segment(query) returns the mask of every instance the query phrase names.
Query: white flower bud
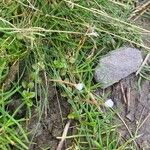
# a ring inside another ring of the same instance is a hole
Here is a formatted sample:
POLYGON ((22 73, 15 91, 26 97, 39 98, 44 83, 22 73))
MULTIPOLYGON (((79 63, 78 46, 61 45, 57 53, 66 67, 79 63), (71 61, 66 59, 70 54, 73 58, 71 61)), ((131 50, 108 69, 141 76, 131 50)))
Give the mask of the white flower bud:
POLYGON ((92 32, 87 34, 89 35, 87 36, 91 36, 98 37, 100 35, 96 32, 92 32))
POLYGON ((75 88, 79 90, 80 91, 83 89, 84 85, 83 83, 79 83, 75 85, 75 88))
POLYGON ((112 99, 107 99, 109 100, 106 100, 104 104, 105 104, 106 107, 112 108, 114 105, 114 101, 113 103, 112 99))

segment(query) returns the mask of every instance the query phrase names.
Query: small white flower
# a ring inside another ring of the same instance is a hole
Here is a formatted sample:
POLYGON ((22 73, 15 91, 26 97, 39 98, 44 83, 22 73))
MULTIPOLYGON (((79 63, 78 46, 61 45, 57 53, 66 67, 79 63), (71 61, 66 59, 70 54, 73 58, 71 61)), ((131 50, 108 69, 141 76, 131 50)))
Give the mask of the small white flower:
POLYGON ((99 35, 95 30, 95 26, 91 26, 90 28, 89 26, 89 33, 88 31, 87 35, 90 36, 98 37, 99 35))
POLYGON ((84 85, 83 83, 79 83, 75 85, 75 88, 79 90, 80 91, 83 89, 84 85))
POLYGON ((88 36, 92 36, 97 37, 100 35, 96 32, 91 32, 93 33, 88 33, 88 36))
POLYGON ((106 100, 104 104, 105 104, 106 107, 112 108, 114 105, 114 101, 113 103, 112 99, 107 99, 109 100, 106 100))
POLYGON ((69 2, 68 4, 67 2, 68 8, 69 6, 72 10, 74 7, 74 3, 73 2, 69 2))

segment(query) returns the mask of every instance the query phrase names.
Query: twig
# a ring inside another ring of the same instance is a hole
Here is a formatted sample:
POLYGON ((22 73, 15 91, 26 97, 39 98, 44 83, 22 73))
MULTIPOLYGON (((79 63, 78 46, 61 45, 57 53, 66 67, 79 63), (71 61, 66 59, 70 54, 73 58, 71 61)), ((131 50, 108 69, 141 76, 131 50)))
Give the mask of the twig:
POLYGON ((135 140, 134 141, 134 137, 132 133, 123 119, 120 115, 119 113, 116 113, 119 118, 123 123, 130 135, 133 140, 134 143, 138 150, 138 146, 135 140))
POLYGON ((136 75, 138 75, 144 66, 147 62, 149 58, 150 54, 150 53, 148 53, 143 62, 136 73, 136 75))
MULTIPOLYGON (((83 137, 83 138, 87 136, 87 135, 70 135, 72 136, 67 136, 66 139, 70 139, 75 138, 83 137)), ((90 137, 94 138, 94 135, 88 135, 89 138, 90 137)), ((57 139, 62 139, 62 137, 57 137, 57 139)))
POLYGON ((126 99, 124 88, 121 82, 120 83, 121 90, 125 104, 127 104, 127 97, 126 99))
POLYGON ((150 1, 147 1, 147 2, 141 5, 140 5, 134 10, 129 19, 130 21, 132 19, 135 21, 136 20, 147 11, 150 7, 150 1), (133 19, 133 18, 134 18, 135 19, 133 19))
POLYGON ((130 104, 131 96, 131 88, 129 87, 127 91, 127 111, 129 111, 130 104))
POLYGON ((141 122, 143 114, 144 114, 145 108, 145 106, 142 110, 142 111, 140 115, 139 119, 136 130, 135 131, 135 137, 137 133, 140 128, 138 127, 140 127, 140 123, 143 124, 141 122))
MULTIPOLYGON (((58 93, 56 89, 56 86, 55 89, 55 93, 57 102, 59 109, 61 119, 62 127, 64 128, 63 116, 63 112, 62 111, 60 102, 58 97, 58 93)), ((57 139, 58 139, 58 138, 57 137, 57 139)), ((65 144, 66 144, 66 143, 65 142, 65 144)))
MULTIPOLYGON (((47 88, 49 87, 48 82, 46 71, 44 69, 44 72, 45 84, 47 88)), ((45 119, 47 116, 47 103, 45 101, 45 109, 44 107, 45 111, 45 119)), ((47 91, 46 91, 47 93, 49 92, 47 91)), ((47 90, 47 89, 46 88, 46 90, 47 90)))
POLYGON ((63 145, 67 135, 68 131, 71 121, 70 119, 65 126, 62 136, 61 141, 60 141, 56 150, 62 150, 63 145))
POLYGON ((143 121, 139 127, 139 130, 141 128, 150 116, 150 112, 145 119, 143 121))

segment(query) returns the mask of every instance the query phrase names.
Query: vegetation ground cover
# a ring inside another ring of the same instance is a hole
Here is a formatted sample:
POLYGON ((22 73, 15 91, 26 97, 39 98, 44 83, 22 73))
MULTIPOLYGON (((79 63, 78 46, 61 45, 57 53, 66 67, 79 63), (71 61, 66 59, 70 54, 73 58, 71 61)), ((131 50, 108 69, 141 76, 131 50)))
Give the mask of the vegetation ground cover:
MULTIPOLYGON (((125 44, 129 44, 137 47, 147 49, 146 54, 150 48, 143 45, 140 35, 144 32, 150 32, 135 25, 128 19, 134 8, 134 2, 128 0, 124 2, 108 0, 86 0, 88 1, 78 0, 71 1, 65 0, 60 1, 54 0, 50 1, 46 0, 21 0, 4 0, 0 2, 0 91, 0 148, 6 150, 13 149, 27 149, 32 142, 29 139, 29 132, 25 125, 32 116, 32 110, 36 108, 38 110, 39 120, 43 120, 41 116, 47 112, 49 104, 48 93, 51 93, 46 85, 50 83, 59 90, 60 95, 70 104, 71 110, 68 119, 75 120, 76 130, 76 134, 68 136, 69 139, 74 139, 70 148, 75 149, 105 149, 109 150, 116 149, 123 149, 119 145, 119 141, 116 130, 117 125, 111 125, 112 118, 115 114, 112 110, 105 112, 99 109, 107 95, 100 97, 94 94, 95 89, 101 85, 94 83, 93 76, 94 68, 99 58, 106 54, 110 51, 120 47, 125 44), (16 99, 20 99, 19 105, 11 112, 8 106, 16 99), (75 88, 78 83, 83 83, 84 87, 82 91, 75 88), (27 110, 19 115, 17 115, 24 106, 27 110), (39 97, 39 90, 45 96, 39 97)), ((146 71, 141 74, 146 78, 146 71)), ((145 69, 149 69, 147 66, 145 69)))

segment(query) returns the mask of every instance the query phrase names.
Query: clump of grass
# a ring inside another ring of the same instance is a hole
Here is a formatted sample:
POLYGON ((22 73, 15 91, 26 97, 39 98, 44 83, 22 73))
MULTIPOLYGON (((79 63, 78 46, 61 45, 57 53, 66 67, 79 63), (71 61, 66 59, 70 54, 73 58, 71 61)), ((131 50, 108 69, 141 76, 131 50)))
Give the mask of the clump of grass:
MULTIPOLYGON (((71 104, 72 110, 67 118, 77 120, 76 129, 77 134, 70 137, 74 139, 74 145, 79 149, 119 149, 116 127, 111 124, 114 114, 112 111, 103 112, 99 106, 103 103, 103 99, 94 94, 95 89, 100 86, 93 82, 93 71, 99 57, 100 57, 108 52, 121 46, 127 42, 139 47, 149 48, 141 44, 140 33, 144 31, 149 32, 128 22, 128 17, 133 6, 127 2, 126 3, 112 2, 111 0, 73 1, 61 0, 63 1, 34 1, 30 2, 25 0, 24 1, 17 0, 13 1, 2 1, 3 5, 0 6, 2 12, 0 18, 0 40, 1 46, 0 52, 1 56, 0 63, 2 64, 0 70, 0 78, 1 80, 6 77, 9 70, 9 65, 22 58, 25 62, 28 74, 34 75, 34 82, 42 88, 46 92, 48 87, 43 87, 40 81, 40 71, 44 72, 49 82, 54 81, 53 84, 58 87, 63 97, 71 104), (62 82, 54 82, 58 80, 66 81, 72 84, 84 83, 84 89, 80 91, 62 82), (32 66, 38 66, 39 70, 32 66)), ((10 115, 7 111, 4 106, 10 102, 12 97, 7 92, 5 93, 1 92, 1 121, 0 130, 5 129, 5 135, 1 136, 0 143, 4 149, 11 149, 11 145, 12 145, 19 149, 27 149, 28 141, 27 134, 21 126, 21 121, 15 119, 14 114, 10 115), (18 133, 16 129, 14 129, 18 126, 21 132, 18 133), (2 97, 6 93, 7 98, 2 97)), ((30 103, 23 103, 30 106, 28 107, 29 115, 25 118, 29 118, 32 116, 31 107, 39 107, 40 112, 40 116, 46 108, 48 101, 46 98, 42 106, 37 100, 35 105, 30 105, 30 103)), ((20 93, 22 99, 24 93, 22 88, 16 92, 20 93)), ((16 89, 22 85, 19 81, 17 86, 11 87, 16 89)), ((34 96, 32 96, 29 100, 33 100, 34 96)), ((35 90, 35 95, 37 95, 37 90, 35 90)))
POLYGON ((30 143, 29 142, 27 135, 28 135, 26 129, 22 127, 22 123, 26 120, 22 118, 18 119, 17 120, 16 115, 21 108, 22 108, 24 104, 23 103, 17 108, 16 109, 13 113, 14 114, 10 114, 7 108, 8 104, 12 101, 11 97, 20 89, 20 87, 16 87, 11 90, 4 93, 5 92, 1 91, 0 96, 0 136, 0 148, 3 149, 11 149, 12 146, 14 146, 18 149, 28 149, 26 143, 30 143))

